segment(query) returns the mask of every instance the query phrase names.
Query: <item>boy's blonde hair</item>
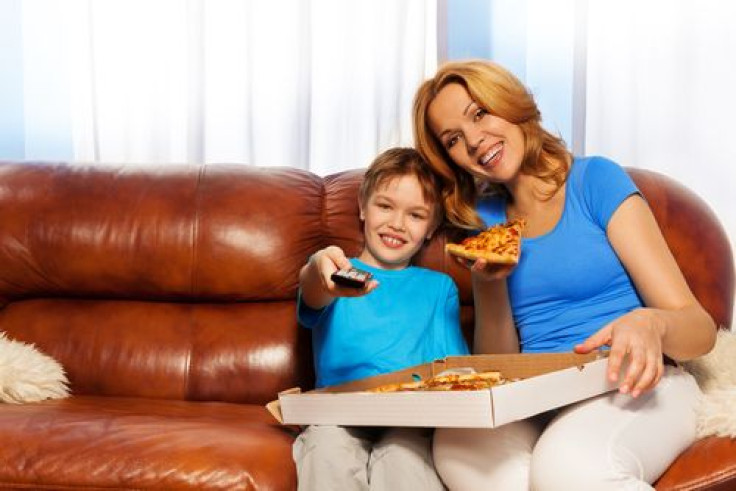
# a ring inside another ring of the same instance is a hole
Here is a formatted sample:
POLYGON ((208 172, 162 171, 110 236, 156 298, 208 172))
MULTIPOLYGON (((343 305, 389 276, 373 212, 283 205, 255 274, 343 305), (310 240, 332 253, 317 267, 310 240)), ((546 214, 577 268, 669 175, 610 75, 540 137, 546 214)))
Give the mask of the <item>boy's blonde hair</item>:
MULTIPOLYGON (((476 213, 475 207, 478 190, 475 180, 469 173, 454 164, 441 143, 430 129, 427 114, 428 108, 442 88, 452 83, 458 83, 466 89, 473 101, 488 112, 520 127, 524 137, 525 146, 521 172, 538 177, 555 185, 555 190, 564 185, 572 158, 562 139, 545 130, 541 124, 541 116, 532 95, 512 73, 493 62, 475 60, 469 61, 448 63, 439 68, 435 76, 422 84, 415 95, 413 110, 414 138, 418 150, 442 180, 442 197, 448 220, 457 227, 474 229, 482 227, 482 221, 476 213)), ((502 185, 491 184, 492 191, 503 194, 508 194, 502 185)))
POLYGON ((432 224, 437 225, 442 221, 443 211, 439 182, 437 178, 420 154, 414 148, 396 147, 385 151, 378 155, 365 172, 359 191, 359 198, 361 206, 365 207, 371 195, 380 187, 392 179, 409 175, 416 177, 421 187, 423 198, 432 208, 432 224))

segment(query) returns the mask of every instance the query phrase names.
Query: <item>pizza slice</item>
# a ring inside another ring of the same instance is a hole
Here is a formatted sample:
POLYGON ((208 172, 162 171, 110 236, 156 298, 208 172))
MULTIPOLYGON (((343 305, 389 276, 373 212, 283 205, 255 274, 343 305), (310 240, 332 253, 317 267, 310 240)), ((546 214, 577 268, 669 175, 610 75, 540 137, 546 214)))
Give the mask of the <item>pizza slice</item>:
POLYGON ((426 381, 424 390, 441 391, 480 390, 489 388, 501 384, 505 382, 500 372, 496 371, 465 374, 453 374, 438 376, 431 378, 426 381))
POLYGON ((484 259, 490 263, 503 264, 518 264, 521 248, 521 235, 526 222, 522 219, 515 219, 502 224, 495 225, 485 230, 476 236, 468 237, 458 244, 452 243, 446 244, 445 250, 451 254, 471 260, 484 259))
POLYGON ((392 383, 379 386, 368 390, 370 392, 377 392, 379 393, 390 392, 411 391, 424 390, 421 388, 424 382, 418 381, 413 382, 397 383, 392 383))
POLYGON ((421 381, 417 381, 402 383, 394 383, 382 385, 369 390, 369 392, 375 392, 379 393, 409 391, 448 391, 479 390, 486 389, 506 382, 499 371, 490 371, 478 373, 440 375, 421 381))

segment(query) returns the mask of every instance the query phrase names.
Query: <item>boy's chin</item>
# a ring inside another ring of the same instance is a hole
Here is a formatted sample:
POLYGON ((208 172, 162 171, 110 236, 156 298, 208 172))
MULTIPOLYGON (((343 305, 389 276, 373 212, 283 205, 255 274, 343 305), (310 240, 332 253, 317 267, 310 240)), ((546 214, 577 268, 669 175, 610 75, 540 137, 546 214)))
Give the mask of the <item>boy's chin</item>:
POLYGON ((409 266, 412 258, 414 254, 409 255, 403 254, 399 256, 381 255, 373 254, 367 251, 359 257, 363 262, 367 264, 381 269, 394 270, 403 269, 409 266))

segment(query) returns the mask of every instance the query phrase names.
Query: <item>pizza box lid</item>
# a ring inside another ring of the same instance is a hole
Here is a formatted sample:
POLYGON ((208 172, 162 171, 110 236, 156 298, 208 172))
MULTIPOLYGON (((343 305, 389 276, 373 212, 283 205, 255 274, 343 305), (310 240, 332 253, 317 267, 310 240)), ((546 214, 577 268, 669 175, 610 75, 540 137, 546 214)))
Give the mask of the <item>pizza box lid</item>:
POLYGON ((607 359, 604 353, 581 355, 570 353, 546 353, 541 354, 485 355, 455 356, 394 372, 308 392, 295 388, 281 392, 278 399, 267 405, 268 410, 283 424, 307 425, 315 424, 356 426, 457 427, 493 427, 519 420, 618 388, 606 377, 607 359), (473 367, 477 372, 497 370, 506 378, 514 381, 487 389, 472 391, 422 391, 374 393, 364 391, 388 383, 409 382, 418 377, 428 378, 446 370, 473 367))

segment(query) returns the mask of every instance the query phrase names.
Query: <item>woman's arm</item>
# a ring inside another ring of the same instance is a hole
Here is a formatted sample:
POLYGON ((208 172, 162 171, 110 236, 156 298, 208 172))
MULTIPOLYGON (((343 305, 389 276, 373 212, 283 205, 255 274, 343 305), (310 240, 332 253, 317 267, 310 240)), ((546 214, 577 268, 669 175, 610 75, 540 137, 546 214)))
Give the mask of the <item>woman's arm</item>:
POLYGON ((635 395, 656 385, 662 373, 661 358, 662 353, 676 360, 688 360, 708 352, 714 344, 716 331, 714 321, 694 297, 669 249, 649 207, 640 195, 632 195, 619 206, 610 219, 607 229, 608 238, 642 298, 646 307, 629 313, 606 326, 578 347, 577 351, 585 352, 605 344, 611 344, 609 375, 615 380, 625 356, 629 358, 629 367, 622 383, 622 392, 630 391, 635 395))
POLYGON ((482 260, 477 260, 471 269, 474 299, 475 323, 473 353, 516 353, 520 351, 518 335, 513 319, 507 291, 506 277, 511 270, 507 267, 502 267, 501 271, 495 268, 495 273, 489 273, 487 268, 494 268, 489 266, 482 260))

